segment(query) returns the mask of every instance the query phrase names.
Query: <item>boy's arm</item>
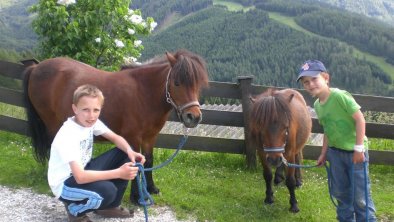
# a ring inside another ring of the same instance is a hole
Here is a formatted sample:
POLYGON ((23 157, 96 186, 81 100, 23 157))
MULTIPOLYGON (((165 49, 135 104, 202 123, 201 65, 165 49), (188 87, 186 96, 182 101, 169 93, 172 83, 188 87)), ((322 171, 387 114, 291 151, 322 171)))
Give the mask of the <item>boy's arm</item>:
POLYGON ((126 140, 121 136, 117 134, 112 131, 111 131, 104 133, 102 136, 114 143, 117 147, 126 153, 130 159, 132 163, 135 163, 136 161, 142 163, 143 165, 145 161, 145 157, 141 154, 134 151, 126 140))
POLYGON ((85 170, 81 164, 82 163, 75 161, 73 161, 69 163, 72 173, 73 176, 78 184, 83 184, 98 181, 104 180, 119 179, 130 180, 134 179, 138 172, 138 168, 136 167, 132 167, 132 163, 126 163, 120 167, 116 169, 104 171, 85 170))
POLYGON ((365 120, 363 115, 361 111, 359 110, 352 115, 352 116, 355 121, 356 135, 356 141, 353 158, 353 162, 356 163, 360 163, 364 161, 364 143, 363 145, 365 134, 365 120))
POLYGON ((320 166, 324 164, 326 160, 326 155, 328 147, 328 140, 326 135, 324 133, 323 141, 322 150, 321 148, 321 153, 317 161, 317 165, 320 166))
POLYGON ((365 120, 363 115, 361 111, 359 110, 358 109, 352 116, 355 121, 356 135, 356 144, 354 145, 363 145, 365 133, 365 120))

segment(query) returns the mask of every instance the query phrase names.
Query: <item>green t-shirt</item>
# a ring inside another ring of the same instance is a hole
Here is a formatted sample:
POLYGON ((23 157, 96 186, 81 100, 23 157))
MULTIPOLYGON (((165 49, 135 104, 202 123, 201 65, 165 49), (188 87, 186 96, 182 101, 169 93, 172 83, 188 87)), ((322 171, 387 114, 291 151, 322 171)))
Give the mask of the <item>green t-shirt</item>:
MULTIPOLYGON (((334 88, 330 88, 331 92, 328 99, 324 104, 320 104, 319 99, 314 102, 315 111, 319 120, 319 123, 323 126, 324 132, 328 139, 328 147, 334 147, 345 150, 352 151, 356 142, 356 129, 355 122, 352 116, 356 112, 361 108, 354 99, 351 94, 344 90, 334 88)), ((367 137, 364 137, 364 145, 367 150, 368 144, 367 137)))

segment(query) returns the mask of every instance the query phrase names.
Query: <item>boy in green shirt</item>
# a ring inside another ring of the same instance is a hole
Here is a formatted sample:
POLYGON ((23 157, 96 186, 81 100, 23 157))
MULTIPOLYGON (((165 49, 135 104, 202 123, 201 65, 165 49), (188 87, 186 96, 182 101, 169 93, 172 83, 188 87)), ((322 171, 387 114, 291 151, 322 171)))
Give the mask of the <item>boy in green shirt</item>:
POLYGON ((340 221, 368 221, 372 222, 376 221, 375 208, 370 192, 370 183, 368 173, 368 141, 365 135, 365 120, 359 106, 350 93, 339 89, 329 87, 329 83, 330 77, 323 63, 317 60, 308 60, 301 67, 297 81, 300 81, 307 92, 313 97, 317 98, 314 103, 314 107, 320 124, 323 126, 324 132, 323 147, 317 163, 320 166, 324 164, 326 160, 330 162, 331 180, 332 185, 331 190, 332 194, 338 201, 337 210, 337 219, 340 221), (365 180, 367 180, 368 200, 365 199, 365 180), (365 179, 364 172, 365 165, 367 173, 365 179))

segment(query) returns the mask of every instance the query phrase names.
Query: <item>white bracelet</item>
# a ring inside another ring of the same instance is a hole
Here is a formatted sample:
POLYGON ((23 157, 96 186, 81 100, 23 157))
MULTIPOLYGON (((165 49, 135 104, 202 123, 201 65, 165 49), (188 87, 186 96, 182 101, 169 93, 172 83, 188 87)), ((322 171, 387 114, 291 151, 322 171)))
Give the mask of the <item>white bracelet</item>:
POLYGON ((359 152, 365 152, 365 150, 364 145, 354 145, 354 151, 359 152))

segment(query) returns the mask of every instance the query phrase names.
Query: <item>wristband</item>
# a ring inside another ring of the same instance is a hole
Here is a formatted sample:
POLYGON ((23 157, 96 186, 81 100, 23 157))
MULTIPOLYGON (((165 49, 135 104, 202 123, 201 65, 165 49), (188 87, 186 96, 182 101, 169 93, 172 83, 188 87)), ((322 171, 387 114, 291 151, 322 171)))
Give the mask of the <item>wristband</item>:
POLYGON ((365 152, 365 150, 364 145, 354 145, 354 151, 359 152, 365 152))

